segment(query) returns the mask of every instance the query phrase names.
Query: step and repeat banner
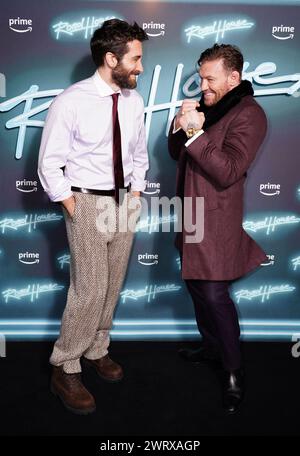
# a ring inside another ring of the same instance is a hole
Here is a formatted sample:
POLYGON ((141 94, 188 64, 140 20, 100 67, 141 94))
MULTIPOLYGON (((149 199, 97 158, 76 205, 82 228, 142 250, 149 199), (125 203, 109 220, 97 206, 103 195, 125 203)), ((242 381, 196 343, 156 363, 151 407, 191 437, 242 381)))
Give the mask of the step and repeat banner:
MULTIPOLYGON (((59 205, 51 203, 42 188, 37 175, 37 161, 42 130, 47 111, 55 96, 68 86, 92 75, 95 70, 89 51, 89 41, 93 32, 104 20, 115 17, 139 23, 148 34, 150 40, 144 43, 144 72, 138 79, 138 89, 145 101, 145 119, 150 160, 145 196, 174 197, 176 164, 169 156, 167 149, 167 134, 170 123, 183 98, 200 98, 199 82, 195 64, 201 52, 217 42, 235 44, 241 48, 245 59, 243 78, 253 82, 256 99, 265 110, 269 123, 268 134, 260 153, 249 173, 245 191, 244 229, 265 249, 269 259, 260 269, 233 284, 232 295, 239 311, 243 340, 290 340, 300 334, 300 166, 299 139, 300 117, 300 12, 297 2, 266 3, 262 2, 175 2, 79 1, 3 0, 1 4, 0 133, 1 137, 0 286, 0 333, 11 339, 56 338, 68 291, 70 259, 63 216, 59 205)), ((140 219, 128 270, 116 311, 112 336, 116 339, 188 339, 198 337, 191 300, 181 279, 179 255, 174 246, 174 217, 158 217, 149 215, 140 219), (171 233, 162 231, 170 222, 171 233)))

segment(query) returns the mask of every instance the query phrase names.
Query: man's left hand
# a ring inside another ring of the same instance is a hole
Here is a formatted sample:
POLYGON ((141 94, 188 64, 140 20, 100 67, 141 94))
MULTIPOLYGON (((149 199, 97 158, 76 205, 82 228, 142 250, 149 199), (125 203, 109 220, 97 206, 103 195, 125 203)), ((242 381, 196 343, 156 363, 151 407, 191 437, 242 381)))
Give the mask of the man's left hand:
POLYGON ((140 197, 140 191, 131 191, 132 196, 136 197, 140 197))

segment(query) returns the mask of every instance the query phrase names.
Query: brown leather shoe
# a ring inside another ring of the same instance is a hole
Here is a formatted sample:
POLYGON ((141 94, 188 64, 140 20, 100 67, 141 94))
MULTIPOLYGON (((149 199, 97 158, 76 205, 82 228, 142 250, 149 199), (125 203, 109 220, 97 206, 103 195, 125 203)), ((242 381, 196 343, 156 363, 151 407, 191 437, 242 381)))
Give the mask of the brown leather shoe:
POLYGON ((51 382, 51 392, 60 398, 64 406, 71 412, 82 415, 86 415, 95 411, 96 407, 95 401, 93 397, 81 382, 81 373, 68 374, 64 372, 62 366, 53 366, 51 382))
POLYGON ((116 382, 120 381, 123 377, 123 371, 121 366, 109 358, 108 354, 103 357, 99 359, 93 360, 88 359, 84 357, 84 361, 90 366, 94 367, 96 370, 98 375, 105 380, 111 382, 116 382))

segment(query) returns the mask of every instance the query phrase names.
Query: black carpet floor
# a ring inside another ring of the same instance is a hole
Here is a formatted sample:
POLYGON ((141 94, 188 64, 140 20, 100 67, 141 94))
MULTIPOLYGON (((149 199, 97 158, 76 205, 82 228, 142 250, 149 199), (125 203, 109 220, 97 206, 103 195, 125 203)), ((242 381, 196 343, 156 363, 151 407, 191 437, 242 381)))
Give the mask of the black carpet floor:
POLYGON ((204 365, 189 365, 176 354, 179 347, 196 345, 191 343, 159 342, 112 342, 110 356, 123 365, 126 375, 121 383, 111 384, 99 379, 94 371, 87 368, 83 371, 83 380, 96 399, 97 411, 90 416, 77 416, 65 410, 59 400, 49 392, 50 369, 48 362, 53 343, 45 342, 7 342, 7 358, 0 358, 0 435, 5 436, 45 435, 120 436, 252 436, 300 436, 299 422, 300 400, 299 388, 300 382, 300 358, 292 358, 290 343, 243 343, 243 349, 247 380, 247 392, 243 407, 237 415, 227 417, 222 411, 219 381, 215 371, 204 365))

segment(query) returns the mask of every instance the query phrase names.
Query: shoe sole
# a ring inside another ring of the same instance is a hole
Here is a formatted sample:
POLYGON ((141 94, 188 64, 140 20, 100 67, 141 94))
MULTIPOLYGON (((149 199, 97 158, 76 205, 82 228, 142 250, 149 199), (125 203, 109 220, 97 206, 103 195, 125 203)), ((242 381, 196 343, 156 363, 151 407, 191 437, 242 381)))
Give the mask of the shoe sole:
POLYGON ((201 357, 200 359, 192 359, 189 357, 183 352, 178 351, 178 354, 180 358, 187 362, 194 363, 201 363, 210 362, 221 363, 221 359, 219 357, 209 356, 209 355, 201 357))
POLYGON ((235 410, 228 410, 225 406, 223 409, 225 414, 228 415, 232 415, 236 414, 240 410, 238 406, 235 410))
POLYGON ((226 415, 234 415, 240 412, 243 407, 244 403, 244 397, 243 395, 239 403, 234 410, 230 410, 225 407, 227 406, 223 406, 223 409, 226 415))
POLYGON ((95 407, 88 409, 77 409, 72 407, 67 404, 55 389, 51 384, 50 390, 52 394, 56 397, 58 397, 66 409, 71 412, 78 415, 87 415, 92 413, 95 412, 96 408, 97 407, 95 407))
POLYGON ((187 358, 182 355, 179 355, 181 359, 188 363, 195 364, 206 364, 218 367, 222 365, 221 360, 216 359, 204 358, 200 360, 192 360, 187 358))
POLYGON ((105 377, 101 375, 96 371, 97 375, 102 379, 109 383, 118 383, 122 381, 124 377, 124 376, 121 377, 117 379, 112 379, 105 377))
POLYGON ((241 408, 239 405, 234 411, 228 410, 225 408, 224 409, 224 413, 228 416, 230 416, 238 414, 240 412, 241 408))
POLYGON ((91 368, 95 371, 98 376, 99 377, 109 383, 118 383, 122 381, 124 377, 124 375, 123 374, 120 378, 114 379, 108 378, 100 374, 97 369, 94 365, 89 363, 90 362, 85 359, 83 359, 84 364, 90 368, 91 368))

